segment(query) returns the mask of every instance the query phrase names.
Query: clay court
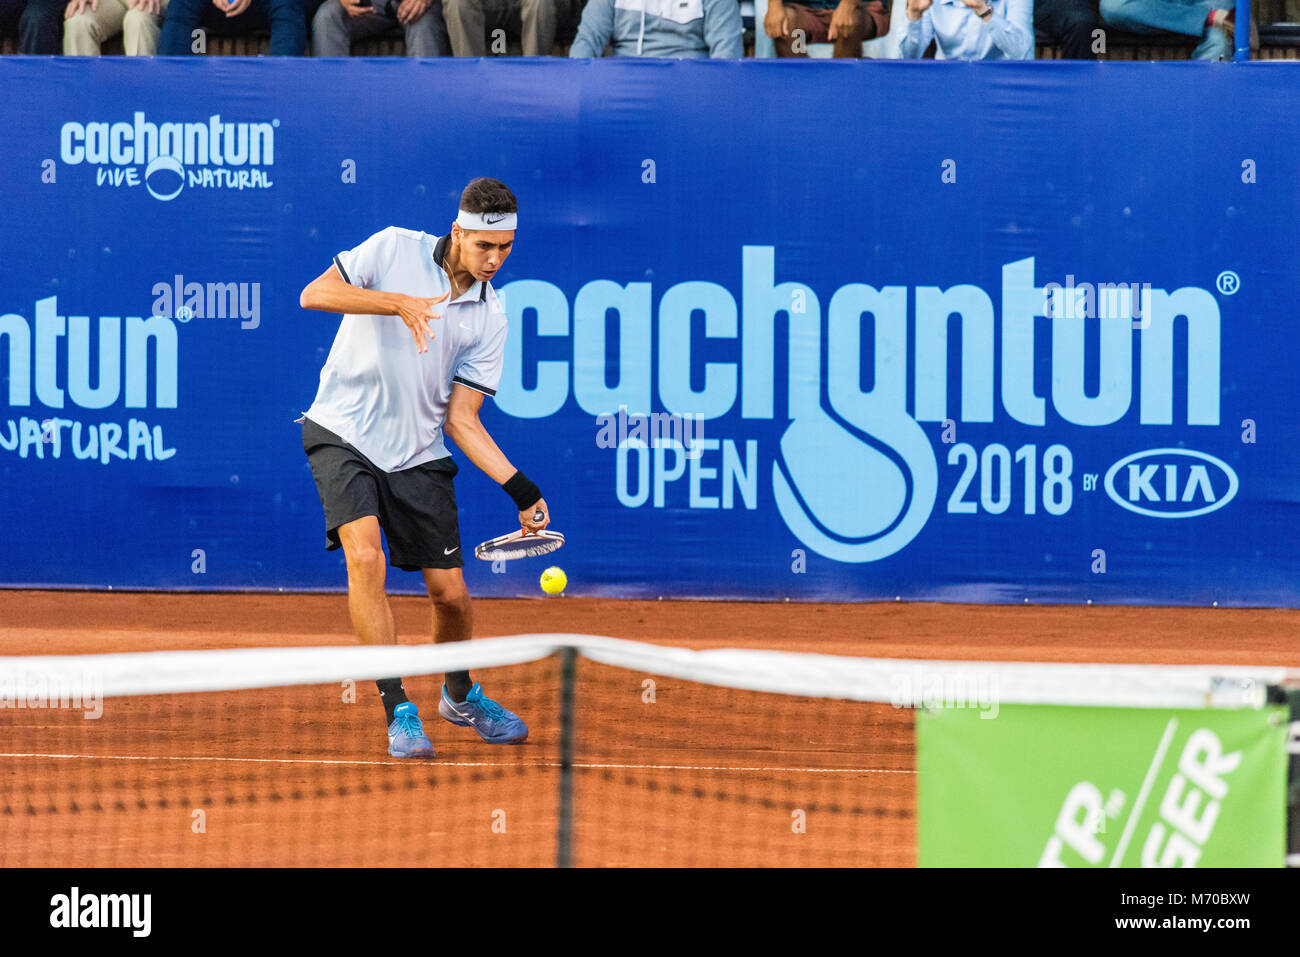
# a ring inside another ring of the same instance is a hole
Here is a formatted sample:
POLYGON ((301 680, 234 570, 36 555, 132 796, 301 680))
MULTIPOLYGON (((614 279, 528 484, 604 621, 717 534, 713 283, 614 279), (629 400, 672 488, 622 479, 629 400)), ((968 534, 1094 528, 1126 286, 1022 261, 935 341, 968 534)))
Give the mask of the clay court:
MULTIPOLYGON (((65 709, 0 711, 6 744, 0 761, 0 864, 11 866, 550 865, 556 861, 559 778, 559 662, 555 659, 474 673, 488 692, 527 718, 533 733, 521 747, 493 747, 437 719, 434 677, 407 680, 439 753, 431 762, 389 759, 373 682, 357 682, 355 689, 321 686, 109 700, 99 721, 65 709)), ((727 865, 911 865, 915 863, 915 760, 911 712, 880 704, 850 704, 712 688, 578 660, 572 863, 582 866, 727 865)), ((840 655, 960 660, 1296 666, 1300 611, 1261 609, 610 601, 564 598, 527 601, 483 600, 476 603, 476 636, 555 632, 600 635, 693 648, 749 647, 840 655)), ((0 640, 8 656, 354 644, 344 595, 187 594, 7 591, 0 640)), ((428 642, 429 606, 423 598, 394 597, 393 609, 403 643, 428 642)))

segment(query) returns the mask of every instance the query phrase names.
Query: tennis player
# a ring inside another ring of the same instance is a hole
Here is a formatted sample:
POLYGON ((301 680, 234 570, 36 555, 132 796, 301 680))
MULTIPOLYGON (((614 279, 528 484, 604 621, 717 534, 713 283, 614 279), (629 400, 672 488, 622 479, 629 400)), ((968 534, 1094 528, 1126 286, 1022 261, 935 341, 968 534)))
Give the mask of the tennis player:
MULTIPOLYGON (((380 532, 386 537, 391 566, 422 573, 433 608, 435 642, 463 641, 472 637, 472 608, 462 573, 463 561, 453 480, 458 470, 443 442, 449 436, 472 463, 500 484, 516 505, 522 527, 533 533, 549 525, 549 511, 537 485, 511 464, 479 421, 482 399, 495 394, 502 367, 508 320, 490 282, 513 248, 517 217, 517 197, 499 180, 479 177, 464 189, 455 223, 444 237, 390 226, 335 257, 332 265, 304 289, 299 300, 304 308, 344 314, 321 375, 316 398, 301 420, 304 446, 325 512, 327 550, 344 548, 352 625, 363 644, 393 644, 397 636, 385 588, 386 565, 380 532)), ((488 698, 467 672, 448 672, 442 688, 439 714, 453 724, 472 727, 487 743, 520 743, 529 732, 521 718, 488 698)), ((430 757, 435 751, 399 677, 377 682, 388 722, 389 754, 395 757, 430 757)))

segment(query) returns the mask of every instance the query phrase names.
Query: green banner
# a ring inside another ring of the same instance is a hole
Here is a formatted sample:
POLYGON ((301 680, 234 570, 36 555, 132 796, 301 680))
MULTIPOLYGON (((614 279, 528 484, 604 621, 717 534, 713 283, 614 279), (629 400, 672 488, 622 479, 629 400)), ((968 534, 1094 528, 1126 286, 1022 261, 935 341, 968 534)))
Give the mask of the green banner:
POLYGON ((1004 705, 995 710, 940 708, 917 711, 919 862, 922 866, 1210 867, 1283 866, 1285 852, 1286 708, 1274 705, 1260 710, 1180 710, 1004 705))

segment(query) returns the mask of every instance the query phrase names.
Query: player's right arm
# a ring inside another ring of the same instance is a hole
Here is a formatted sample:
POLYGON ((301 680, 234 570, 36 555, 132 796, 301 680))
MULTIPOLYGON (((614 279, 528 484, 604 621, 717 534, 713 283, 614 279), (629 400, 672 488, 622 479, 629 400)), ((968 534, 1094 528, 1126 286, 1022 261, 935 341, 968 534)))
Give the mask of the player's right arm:
POLYGON ((478 390, 454 381, 452 387, 444 427, 445 433, 476 466, 498 484, 517 502, 521 527, 534 534, 548 526, 550 520, 549 509, 537 486, 518 471, 496 444, 481 422, 480 411, 485 395, 478 390), (538 509, 542 512, 542 521, 536 521, 533 516, 538 509))
POLYGON ((432 298, 413 297, 399 293, 363 288, 350 284, 343 279, 335 265, 331 265, 327 270, 305 287, 300 295, 301 308, 337 313, 360 315, 398 315, 411 331, 419 352, 428 351, 428 341, 435 338, 428 320, 440 318, 440 313, 434 311, 434 305, 447 299, 448 293, 432 298))

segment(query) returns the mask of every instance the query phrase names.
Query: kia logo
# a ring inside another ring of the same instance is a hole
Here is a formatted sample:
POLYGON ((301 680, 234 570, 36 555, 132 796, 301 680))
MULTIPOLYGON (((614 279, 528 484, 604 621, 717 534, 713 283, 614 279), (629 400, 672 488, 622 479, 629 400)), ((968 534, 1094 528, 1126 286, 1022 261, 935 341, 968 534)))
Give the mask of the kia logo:
POLYGON ((1236 474, 1224 461, 1205 453, 1181 448, 1164 448, 1136 452, 1117 461, 1106 473, 1104 483, 1106 492, 1115 503, 1132 512, 1156 518, 1186 518, 1207 514, 1223 507, 1235 497, 1239 484, 1236 474))

